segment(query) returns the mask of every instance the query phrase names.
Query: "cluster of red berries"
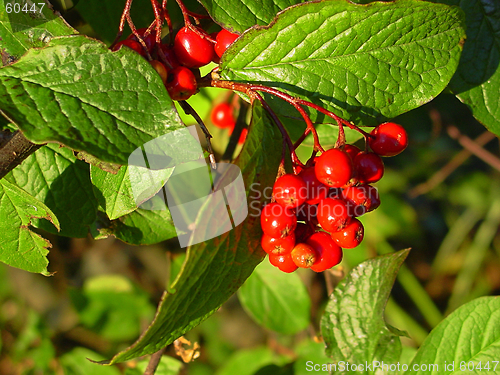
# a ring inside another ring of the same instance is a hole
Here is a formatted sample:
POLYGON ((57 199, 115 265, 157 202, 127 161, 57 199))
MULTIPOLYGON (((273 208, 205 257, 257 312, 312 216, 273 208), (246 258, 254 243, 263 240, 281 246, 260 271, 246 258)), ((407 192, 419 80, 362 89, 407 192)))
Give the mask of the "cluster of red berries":
MULTIPOLYGON (((235 127, 236 123, 236 119, 233 113, 233 108, 230 104, 226 102, 222 102, 214 106, 211 113, 211 120, 214 125, 219 128, 228 130, 230 135, 232 133, 235 127)), ((245 140, 248 133, 248 128, 243 128, 238 143, 238 144, 242 144, 245 140)))
POLYGON ((126 39, 116 44, 112 50, 116 50, 123 46, 130 48, 144 57, 148 56, 152 57, 151 64, 159 74, 172 100, 185 100, 197 92, 197 84, 196 77, 200 75, 197 69, 208 64, 213 61, 217 63, 230 44, 239 36, 224 29, 219 32, 210 35, 200 28, 192 26, 185 26, 178 31, 172 45, 162 43, 157 46, 156 39, 156 33, 154 29, 150 30, 145 28, 137 30, 137 35, 141 38, 141 42, 136 35, 132 34, 126 39))
POLYGON ((364 235, 364 227, 357 217, 374 210, 381 204, 377 189, 370 184, 380 180, 384 173, 384 164, 380 156, 394 156, 406 149, 408 142, 407 134, 402 126, 389 122, 377 126, 366 138, 371 151, 362 151, 354 145, 345 145, 341 148, 333 148, 316 157, 296 174, 285 174, 277 179, 273 187, 273 202, 265 206, 261 214, 261 226, 264 233, 261 239, 261 247, 268 253, 271 264, 288 273, 295 271, 298 267, 309 268, 317 272, 322 272, 340 263, 343 255, 343 248, 353 248, 359 245, 364 235))

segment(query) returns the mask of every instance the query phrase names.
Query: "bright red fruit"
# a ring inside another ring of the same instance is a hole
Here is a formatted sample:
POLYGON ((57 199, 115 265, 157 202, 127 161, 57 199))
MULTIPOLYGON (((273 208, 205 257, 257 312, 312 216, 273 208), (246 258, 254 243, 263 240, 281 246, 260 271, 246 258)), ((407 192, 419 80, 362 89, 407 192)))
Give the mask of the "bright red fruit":
POLYGON ((401 125, 390 122, 381 124, 373 129, 370 134, 374 137, 368 137, 368 142, 371 149, 377 154, 381 156, 394 156, 405 150, 408 144, 408 138, 406 130, 401 125))
POLYGON ((222 29, 217 35, 216 39, 216 43, 214 48, 217 55, 220 58, 227 49, 239 36, 238 34, 232 33, 224 29, 222 29))
POLYGON ((261 239, 261 246, 267 254, 285 254, 291 252, 295 245, 295 234, 292 232, 287 236, 283 238, 278 237, 272 237, 264 233, 261 239))
POLYGON ((356 175, 359 182, 364 183, 373 183, 379 181, 382 177, 384 173, 384 164, 381 158, 378 154, 371 152, 361 152, 354 158, 354 166, 356 171, 356 175))
MULTIPOLYGON (((142 39, 144 41, 149 52, 151 52, 153 48, 156 41, 156 32, 154 29, 150 30, 149 34, 146 36, 144 36, 147 30, 147 28, 141 28, 136 30, 137 33, 142 39)), ((133 34, 130 34, 127 38, 127 39, 132 40, 139 42, 138 38, 133 34)))
POLYGON ((322 228, 326 231, 330 232, 339 230, 346 226, 350 222, 351 218, 349 215, 348 205, 345 201, 341 199, 329 198, 325 198, 319 203, 318 208, 317 218, 322 228))
POLYGON ((361 216, 367 212, 370 208, 371 202, 368 189, 364 186, 353 186, 342 190, 342 196, 348 204, 350 216, 361 216))
POLYGON ((113 51, 117 51, 121 46, 125 46, 133 50, 142 56, 145 56, 145 52, 143 47, 140 43, 135 40, 129 39, 127 39, 117 43, 112 49, 113 51))
POLYGON ((298 175, 298 176, 302 178, 306 185, 307 190, 306 203, 310 205, 318 204, 322 199, 326 197, 328 192, 328 188, 324 185, 316 178, 315 169, 314 167, 311 167, 303 169, 298 175))
POLYGON ((341 262, 343 254, 342 249, 339 245, 337 245, 330 235, 324 232, 316 232, 305 242, 315 249, 318 255, 315 263, 310 267, 313 271, 318 272, 322 272, 333 267, 341 262))
POLYGON ((298 269, 298 267, 293 261, 290 253, 286 253, 288 254, 277 254, 269 255, 269 260, 272 265, 278 268, 282 271, 286 273, 290 273, 293 272, 298 269))
POLYGON ((325 152, 316 159, 315 172, 317 179, 322 183, 330 187, 342 187, 352 178, 353 167, 351 159, 347 153, 339 149, 334 148, 325 152))
POLYGON ((264 233, 272 237, 279 237, 284 238, 293 232, 297 224, 296 216, 283 207, 275 202, 266 205, 263 209, 261 215, 261 226, 264 233))
MULTIPOLYGON (((201 36, 187 27, 183 27, 177 34, 174 41, 174 52, 179 62, 183 65, 190 68, 199 68, 211 62, 214 54, 214 46, 208 39, 201 36)), ((208 36, 202 29, 198 28, 201 34, 208 36)))
POLYGON ((166 87, 171 99, 179 101, 180 100, 185 100, 194 94, 197 90, 197 84, 196 79, 193 73, 187 67, 179 66, 171 71, 167 79, 166 87))
POLYGON ((310 268, 316 261, 318 257, 318 254, 315 249, 311 246, 305 243, 298 243, 293 249, 290 255, 293 261, 298 267, 303 268, 310 268))
POLYGON ((224 102, 218 104, 212 109, 211 116, 211 120, 213 124, 217 127, 222 128, 230 128, 235 126, 236 120, 233 114, 233 109, 230 104, 224 102))
POLYGON ((358 219, 354 218, 349 225, 339 231, 330 233, 332 238, 340 247, 345 248, 353 248, 359 245, 363 239, 364 235, 364 228, 362 223, 358 219))
POLYGON ((285 174, 277 179, 274 184, 273 189, 273 195, 277 203, 286 208, 294 208, 299 206, 305 202, 307 195, 307 187, 304 181, 300 176, 292 174, 285 174))
POLYGON ((370 206, 369 204, 368 212, 372 211, 376 209, 380 206, 381 203, 378 191, 376 188, 370 185, 366 185, 367 190, 370 201, 370 206))
POLYGON ((350 156, 353 161, 355 157, 361 150, 356 146, 348 144, 345 144, 344 149, 345 152, 350 156))

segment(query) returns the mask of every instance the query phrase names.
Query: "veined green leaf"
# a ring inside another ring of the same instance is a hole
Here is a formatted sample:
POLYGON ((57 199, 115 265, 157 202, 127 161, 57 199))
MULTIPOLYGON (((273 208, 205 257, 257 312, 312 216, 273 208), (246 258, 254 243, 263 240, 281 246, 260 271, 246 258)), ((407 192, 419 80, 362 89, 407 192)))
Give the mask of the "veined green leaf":
MULTIPOLYGON (((259 214, 265 200, 263 190, 273 184, 281 157, 281 135, 258 102, 253 109, 253 118, 249 134, 242 151, 235 164, 241 168, 241 173, 246 189, 249 216, 239 225, 232 230, 210 240, 201 242, 188 248, 186 260, 180 273, 176 280, 164 295, 158 309, 154 322, 134 345, 105 362, 109 364, 123 361, 149 353, 153 353, 164 347, 214 313, 243 283, 262 259, 264 254, 259 245, 261 233, 259 214)), ((214 212, 201 211, 198 217, 197 225, 210 230, 214 212)), ((225 205, 219 209, 228 210, 225 205)))
MULTIPOLYGON (((32 49, 16 63, 0 69, 0 104, 2 108, 23 132, 28 139, 35 143, 54 141, 74 149, 85 151, 104 161, 127 165, 129 155, 138 147, 155 138, 183 127, 177 113, 159 76, 146 60, 128 48, 123 48, 116 52, 111 52, 101 43, 82 36, 54 38, 46 48, 38 50, 32 49)), ((171 155, 174 164, 176 155, 171 155)))
MULTIPOLYGON (((439 94, 446 86, 456 70, 465 37, 463 15, 460 8, 414 0, 400 0, 393 2, 376 2, 364 5, 357 5, 344 0, 332 0, 306 3, 284 10, 269 27, 252 29, 244 33, 224 54, 220 66, 220 74, 224 79, 242 82, 250 82, 287 90, 290 94, 310 100, 359 125, 374 125, 424 104, 439 94)), ((283 102, 277 107, 278 114, 288 115, 291 107, 283 102)))
POLYGON ((5 179, 0 179, 0 233, 2 233, 0 240, 0 261, 1 261, 13 267, 20 268, 27 271, 41 273, 45 275, 49 275, 47 269, 48 261, 46 257, 50 243, 39 235, 30 230, 29 227, 33 218, 43 218, 50 221, 58 230, 60 228, 59 223, 57 218, 51 210, 41 202, 5 179))

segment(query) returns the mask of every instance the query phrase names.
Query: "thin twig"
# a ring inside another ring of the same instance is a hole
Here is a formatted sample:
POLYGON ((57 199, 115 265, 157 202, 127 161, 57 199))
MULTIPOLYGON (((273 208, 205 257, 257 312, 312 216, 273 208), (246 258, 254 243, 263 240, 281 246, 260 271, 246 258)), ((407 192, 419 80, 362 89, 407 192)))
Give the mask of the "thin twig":
POLYGON ((213 169, 216 169, 216 163, 211 141, 212 136, 209 131, 206 127, 203 121, 198 114, 190 104, 183 100, 178 102, 181 107, 182 107, 186 114, 193 116, 202 130, 206 138, 207 144, 207 149, 209 153, 209 158, 213 169))
POLYGON ((154 375, 161 359, 164 353, 166 348, 163 348, 151 355, 149 362, 144 373, 144 375, 154 375))
MULTIPOLYGON (((468 159, 472 154, 469 150, 463 149, 453 157, 448 163, 435 173, 425 182, 418 185, 409 191, 408 194, 410 198, 415 198, 421 195, 425 194, 433 189, 445 180, 448 176, 468 159)), ((497 137, 489 131, 485 131, 473 141, 479 146, 483 146, 497 137)))
POLYGON ((460 133, 459 129, 452 125, 447 127, 447 131, 450 137, 458 141, 464 148, 468 150, 473 154, 488 164, 492 167, 500 171, 500 159, 476 143, 468 137, 460 133))

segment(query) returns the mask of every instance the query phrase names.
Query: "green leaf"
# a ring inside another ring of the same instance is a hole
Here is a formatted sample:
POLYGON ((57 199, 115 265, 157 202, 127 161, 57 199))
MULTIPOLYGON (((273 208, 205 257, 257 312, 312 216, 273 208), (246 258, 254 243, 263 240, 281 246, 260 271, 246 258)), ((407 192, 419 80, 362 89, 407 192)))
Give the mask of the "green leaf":
MULTIPOLYGON (((438 95, 446 86, 456 70, 465 36, 462 13, 460 8, 414 0, 401 0, 389 3, 377 2, 365 5, 358 5, 342 0, 311 2, 293 7, 281 13, 272 26, 248 30, 224 54, 220 67, 220 74, 225 79, 243 82, 250 82, 287 90, 292 95, 307 99, 332 111, 344 118, 360 125, 374 125, 420 106, 438 95)), ((282 101, 280 113, 285 115, 290 113, 290 106, 282 101)))
POLYGON ((6 178, 20 187, 40 201, 45 203, 54 213, 58 218, 61 224, 61 229, 58 233, 55 228, 44 220, 34 220, 33 225, 49 232, 66 236, 83 238, 88 235, 89 226, 95 221, 97 209, 97 202, 92 190, 92 185, 90 181, 89 165, 76 159, 71 150, 53 144, 49 144, 39 149, 8 174, 6 178))
POLYGON ((72 300, 80 318, 81 324, 109 340, 120 341, 130 340, 137 336, 140 332, 142 322, 151 318, 154 313, 154 308, 149 302, 149 298, 146 292, 135 286, 126 278, 120 275, 101 275, 86 280, 82 291, 72 291, 72 300))
MULTIPOLYGON (((215 312, 243 283, 262 259, 264 254, 259 245, 261 233, 259 214, 265 199, 263 190, 273 184, 281 157, 281 136, 259 103, 253 108, 253 118, 249 134, 242 151, 235 163, 241 169, 249 207, 249 217, 234 229, 210 240, 201 242, 189 248, 185 263, 177 279, 164 295, 160 304, 154 321, 148 329, 134 345, 105 362, 110 364, 123 361, 149 353, 153 353, 169 344, 215 312)), ((214 212, 202 211, 198 217, 197 225, 210 230, 214 212)), ((228 210, 224 203, 223 209, 228 210)))
POLYGON ((290 274, 285 274, 266 261, 258 266, 243 285, 238 292, 239 299, 246 311, 261 325, 267 328, 283 334, 294 334, 306 328, 310 322, 310 310, 311 302, 307 291, 304 284, 300 278, 296 273, 290 274))
MULTIPOLYGON (((2 108, 32 142, 39 143, 55 141, 77 150, 83 150, 102 160, 127 165, 129 155, 138 147, 155 138, 183 127, 173 105, 159 76, 146 60, 130 49, 124 48, 112 53, 101 43, 82 36, 54 38, 46 48, 38 50, 32 49, 16 63, 0 69, 0 104, 2 108)), ((176 159, 176 154, 172 153, 172 164, 176 159)), ((189 152, 190 146, 179 149, 189 152)))
POLYGON ((127 243, 137 245, 151 245, 178 236, 184 232, 177 232, 169 210, 165 206, 163 199, 159 196, 155 196, 152 200, 147 202, 141 207, 150 205, 163 205, 164 210, 153 210, 141 208, 121 217, 116 220, 112 221, 110 229, 106 229, 100 232, 106 234, 112 234, 119 239, 127 243))
POLYGON ((396 253, 382 256, 363 262, 351 271, 339 286, 334 290, 321 321, 321 331, 326 344, 326 354, 336 362, 343 361, 356 364, 376 361, 388 363, 397 363, 400 357, 401 349, 401 341, 393 328, 387 326, 384 320, 384 309, 389 296, 399 268, 408 254, 410 250, 403 250, 396 253))
MULTIPOLYGON (((99 168, 91 166, 91 177, 99 203, 110 219, 113 220, 132 212, 138 208, 130 180, 129 175, 129 166, 122 166, 116 174, 106 172, 99 168)), ((145 200, 149 199, 155 195, 172 173, 172 168, 167 169, 151 170, 155 181, 160 180, 164 182, 155 187, 148 181, 142 181, 140 186, 135 185, 135 191, 138 196, 140 195, 145 200)), ((134 167, 142 170, 144 168, 138 167, 134 167)), ((143 202, 138 202, 139 206, 143 202)))
POLYGON ((46 257, 50 243, 29 229, 32 218, 43 218, 50 221, 59 230, 59 223, 57 218, 51 210, 41 202, 18 187, 4 179, 0 179, 0 186, 0 233, 2 233, 0 240, 0 261, 1 261, 13 267, 20 268, 27 271, 41 273, 45 275, 51 275, 47 270, 48 261, 46 257))
POLYGON ((290 6, 304 2, 300 0, 209 0, 199 0, 202 5, 206 8, 208 12, 215 21, 225 28, 233 31, 242 32, 255 25, 267 25, 273 20, 278 12, 290 6))
MULTIPOLYGON (((465 304, 453 312, 432 331, 421 346, 408 369, 413 369, 415 364, 435 364, 434 371, 412 371, 411 373, 416 375, 423 374, 446 374, 450 373, 463 374, 481 374, 487 372, 497 373, 499 369, 498 365, 500 349, 500 338, 498 330, 500 323, 500 297, 482 297, 465 304), (483 368, 489 363, 489 371, 483 368), (476 368, 480 363, 483 369, 476 368), (467 367, 470 363, 471 368, 467 367)), ((410 370, 404 373, 409 374, 410 370)))
POLYGON ((494 133, 500 136, 500 3, 496 1, 474 0, 443 0, 438 2, 454 5, 459 5, 465 13, 465 19, 467 27, 467 37, 457 71, 450 83, 450 89, 456 94, 459 99, 470 107, 475 118, 484 124, 484 126, 494 133))
POLYGON ((231 375, 235 374, 242 375, 253 375, 262 367, 267 365, 284 362, 284 357, 278 357, 269 347, 256 347, 256 348, 244 350, 236 351, 232 356, 228 358, 223 367, 222 367, 217 371, 216 375, 231 375))
POLYGON ((77 31, 70 27, 62 18, 55 15, 44 1, 18 1, 0 0, 0 27, 0 49, 7 59, 7 62, 12 62, 20 58, 29 48, 42 47, 54 37, 59 36, 77 34, 77 31), (15 12, 7 13, 7 4, 19 3, 22 6, 27 3, 31 3, 35 4, 36 12, 15 12), (45 4, 42 9, 40 3, 45 4))
POLYGON ((65 375, 86 375, 90 374, 95 375, 120 375, 121 371, 116 367, 103 367, 89 361, 87 358, 103 358, 99 354, 91 350, 81 347, 77 347, 60 357, 60 362, 65 375))

